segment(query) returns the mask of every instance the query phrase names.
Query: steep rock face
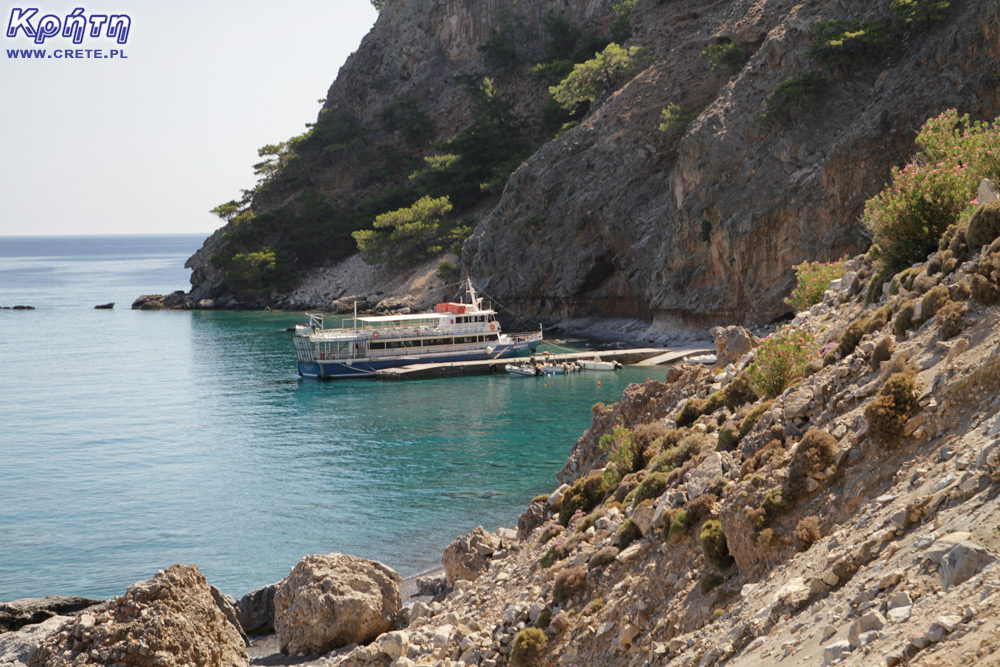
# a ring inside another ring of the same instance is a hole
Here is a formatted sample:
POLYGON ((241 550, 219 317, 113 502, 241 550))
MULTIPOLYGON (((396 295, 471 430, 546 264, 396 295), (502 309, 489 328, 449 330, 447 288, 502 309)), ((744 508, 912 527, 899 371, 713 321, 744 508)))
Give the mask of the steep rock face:
POLYGON ((928 117, 952 106, 986 119, 996 116, 1000 104, 996 83, 1000 11, 996 2, 958 5, 948 20, 905 39, 891 59, 872 63, 853 74, 835 73, 818 108, 790 121, 762 121, 765 97, 782 81, 820 68, 805 56, 816 20, 875 17, 867 2, 800 4, 785 0, 728 3, 637 3, 632 42, 649 47, 654 62, 570 133, 542 148, 512 176, 501 200, 467 243, 463 256, 486 291, 529 314, 553 319, 585 314, 622 315, 652 319, 667 329, 718 322, 769 320, 785 311, 782 300, 792 286, 791 266, 804 259, 829 259, 864 248, 866 241, 857 222, 865 200, 881 188, 892 165, 900 164, 911 151, 915 130, 928 117), (698 55, 706 46, 725 40, 735 42, 749 59, 730 81, 698 55), (680 138, 658 132, 659 112, 672 102, 702 112, 680 138))

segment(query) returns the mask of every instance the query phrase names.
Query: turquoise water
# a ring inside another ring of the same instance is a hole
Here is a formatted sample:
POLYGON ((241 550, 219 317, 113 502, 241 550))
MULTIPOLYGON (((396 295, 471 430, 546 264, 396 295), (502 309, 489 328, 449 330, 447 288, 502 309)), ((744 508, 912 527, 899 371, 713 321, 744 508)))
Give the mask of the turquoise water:
POLYGON ((289 334, 281 330, 303 320, 301 313, 179 312, 130 311, 131 301, 141 294, 187 288, 185 260, 201 243, 201 237, 0 238, 0 305, 33 304, 35 311, 0 310, 0 600, 51 594, 112 596, 174 562, 197 563, 210 582, 233 596, 282 578, 303 555, 338 551, 381 560, 407 576, 437 566, 446 543, 480 524, 490 529, 513 525, 531 497, 554 488, 554 475, 589 422, 592 403, 617 401, 626 382, 646 379, 649 369, 628 368, 615 374, 580 373, 548 380, 491 376, 396 383, 369 381, 317 382, 298 378, 289 334), (93 305, 116 300, 115 310, 94 310, 93 305))

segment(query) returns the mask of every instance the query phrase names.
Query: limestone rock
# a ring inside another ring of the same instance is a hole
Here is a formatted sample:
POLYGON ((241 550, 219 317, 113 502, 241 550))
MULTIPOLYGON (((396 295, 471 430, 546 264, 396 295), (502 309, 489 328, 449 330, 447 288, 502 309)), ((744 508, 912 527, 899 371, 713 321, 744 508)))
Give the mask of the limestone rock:
POLYGON ((41 598, 26 598, 0 604, 0 633, 19 629, 27 625, 40 623, 56 615, 66 615, 100 603, 100 601, 82 597, 49 596, 41 598))
POLYGON ((945 590, 962 583, 978 573, 989 564, 995 561, 996 557, 980 544, 971 540, 964 540, 952 547, 942 558, 939 573, 942 586, 945 590))
POLYGON ((493 554, 501 546, 499 537, 489 533, 481 525, 468 534, 458 538, 445 548, 442 559, 448 582, 452 585, 459 580, 466 580, 473 581, 486 569, 493 554))
POLYGON ((711 451, 695 469, 690 472, 687 479, 686 488, 687 497, 692 499, 708 491, 716 480, 724 475, 722 453, 711 451))
POLYGON ((287 578, 279 584, 274 595, 274 625, 283 651, 291 655, 319 654, 353 643, 367 643, 382 633, 392 629, 401 606, 400 587, 402 580, 399 573, 377 562, 337 553, 326 555, 309 555, 297 563, 287 578))
POLYGON ((715 327, 710 331, 717 350, 716 355, 717 359, 716 364, 719 368, 723 368, 727 365, 735 362, 750 351, 760 343, 759 339, 743 327, 733 325, 725 327, 715 327))
POLYGON ((35 624, 26 625, 17 630, 10 631, 0 634, 0 664, 4 667, 27 667, 32 657, 41 645, 43 641, 58 630, 70 618, 60 615, 55 615, 35 624))
POLYGON ((124 595, 92 608, 89 613, 63 623, 59 629, 45 640, 31 662, 33 666, 52 667, 115 664, 166 667, 199 664, 226 666, 249 665, 248 655, 241 635, 220 610, 205 579, 195 566, 174 565, 150 579, 131 586, 124 595))
POLYGON ((242 596, 237 603, 238 617, 241 626, 246 633, 253 634, 265 634, 273 631, 274 615, 274 594, 278 584, 276 583, 252 591, 242 596))
POLYGON ((977 198, 980 204, 983 204, 996 201, 1000 198, 1000 186, 984 178, 979 185, 977 198))

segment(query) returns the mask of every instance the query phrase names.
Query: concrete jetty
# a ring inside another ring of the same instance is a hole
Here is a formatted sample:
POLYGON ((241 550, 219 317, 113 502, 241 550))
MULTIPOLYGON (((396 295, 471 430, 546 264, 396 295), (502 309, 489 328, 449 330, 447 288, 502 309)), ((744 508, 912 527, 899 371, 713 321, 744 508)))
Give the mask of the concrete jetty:
MULTIPOLYGON (((533 356, 539 360, 545 359, 549 363, 558 363, 591 359, 596 357, 603 361, 617 361, 626 365, 632 364, 651 366, 673 363, 690 357, 714 352, 714 348, 701 347, 671 349, 659 348, 642 348, 577 352, 544 355, 540 353, 533 356)), ((420 363, 376 371, 376 378, 388 380, 410 380, 471 375, 499 374, 505 372, 504 367, 508 363, 527 360, 528 356, 515 358, 444 363, 420 363)))

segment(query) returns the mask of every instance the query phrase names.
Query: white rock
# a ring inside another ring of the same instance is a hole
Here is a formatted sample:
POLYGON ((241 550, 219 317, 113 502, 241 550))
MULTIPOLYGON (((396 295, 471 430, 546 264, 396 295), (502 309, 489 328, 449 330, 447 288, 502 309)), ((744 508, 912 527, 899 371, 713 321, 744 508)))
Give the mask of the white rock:
POLYGON ((408 643, 408 633, 404 631, 393 631, 381 635, 376 639, 376 644, 380 650, 388 655, 391 660, 395 660, 404 655, 405 655, 408 643))
POLYGON ((912 614, 912 606, 909 605, 905 606, 895 607, 888 610, 887 615, 887 620, 892 623, 899 623, 908 620, 912 614))
POLYGON ((838 640, 824 647, 823 656, 823 665, 830 665, 839 660, 846 654, 851 652, 851 644, 846 640, 838 640))

